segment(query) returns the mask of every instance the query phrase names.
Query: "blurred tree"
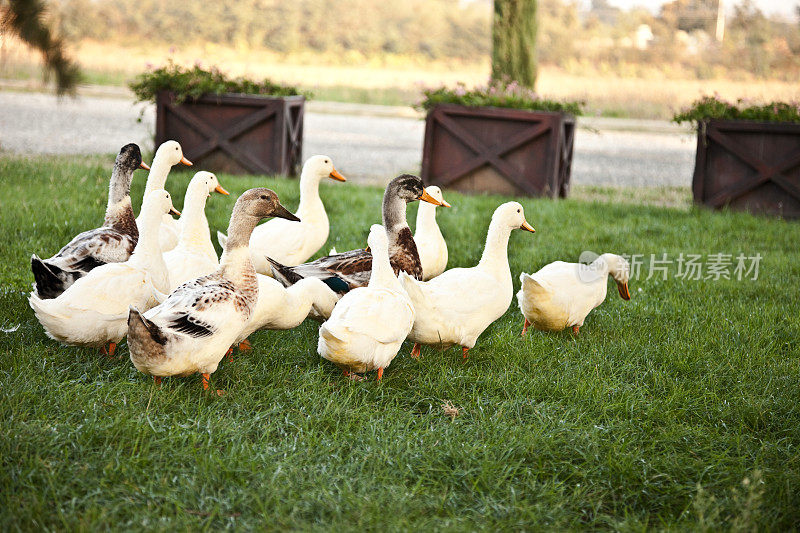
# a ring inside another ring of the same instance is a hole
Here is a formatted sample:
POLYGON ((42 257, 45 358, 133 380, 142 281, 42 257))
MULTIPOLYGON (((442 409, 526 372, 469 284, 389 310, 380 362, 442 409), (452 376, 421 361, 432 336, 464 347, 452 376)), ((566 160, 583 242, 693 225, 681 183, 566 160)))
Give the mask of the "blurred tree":
POLYGON ((2 28, 8 27, 29 45, 39 50, 43 55, 46 75, 50 73, 54 74, 56 79, 56 89, 58 94, 73 93, 81 75, 79 66, 70 59, 67 55, 64 41, 59 37, 54 36, 53 30, 45 24, 44 17, 46 8, 44 2, 40 0, 11 0, 3 7, 2 20, 2 28))
POLYGON ((688 32, 696 30, 703 30, 711 33, 716 21, 717 9, 719 0, 675 0, 664 4, 661 9, 661 19, 668 25, 674 28, 688 32))
POLYGON ((494 0, 494 13, 492 33, 492 78, 496 80, 508 79, 513 80, 526 87, 534 88, 537 74, 536 42, 537 30, 537 0, 494 0))

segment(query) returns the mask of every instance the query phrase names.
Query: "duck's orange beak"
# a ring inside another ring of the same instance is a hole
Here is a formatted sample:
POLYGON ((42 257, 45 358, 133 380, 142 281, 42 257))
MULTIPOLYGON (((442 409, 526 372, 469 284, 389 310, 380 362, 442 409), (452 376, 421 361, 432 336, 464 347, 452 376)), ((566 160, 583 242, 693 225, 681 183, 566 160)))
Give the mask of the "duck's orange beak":
POLYGON ((230 193, 224 189, 221 185, 218 184, 215 188, 215 192, 228 196, 230 193))
POLYGON ((180 163, 181 163, 187 166, 191 166, 194 164, 190 161, 189 161, 185 156, 181 158, 180 163))
POLYGON ((627 283, 617 283, 617 285, 618 291, 622 299, 626 300, 630 300, 631 298, 628 285, 627 283))
POLYGON ((520 228, 530 232, 535 233, 535 229, 526 221, 524 220, 520 228))
POLYGON ((332 179, 343 182, 347 181, 345 177, 342 175, 334 168, 330 173, 329 176, 332 179))
POLYGON ((427 191, 423 190, 422 194, 417 198, 417 200, 424 201, 432 204, 437 206, 441 206, 443 204, 442 203, 432 197, 427 191))
POLYGON ((145 163, 142 161, 140 164, 139 168, 144 169, 149 171, 150 170, 150 166, 149 166, 145 163))
POLYGON ((171 207, 169 211, 170 216, 171 215, 180 217, 181 215, 181 213, 176 209, 177 208, 171 207))

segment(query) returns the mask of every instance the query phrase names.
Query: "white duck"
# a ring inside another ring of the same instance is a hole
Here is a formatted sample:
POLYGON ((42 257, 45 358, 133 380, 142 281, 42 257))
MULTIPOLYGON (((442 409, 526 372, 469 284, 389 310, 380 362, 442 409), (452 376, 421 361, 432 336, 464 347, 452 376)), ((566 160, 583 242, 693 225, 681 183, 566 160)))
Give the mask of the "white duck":
POLYGON ((158 383, 162 376, 183 376, 198 372, 203 373, 203 388, 208 389, 209 376, 216 370, 220 361, 250 319, 258 297, 258 284, 248 245, 251 233, 261 219, 271 216, 285 217, 290 220, 296 220, 295 216, 283 207, 273 191, 263 188, 254 188, 243 193, 235 204, 228 229, 229 238, 218 271, 185 283, 169 295, 164 302, 143 314, 132 305, 128 319, 128 343, 131 359, 137 370, 154 376, 158 383))
POLYGON ((372 225, 368 239, 372 255, 372 272, 368 286, 353 289, 342 297, 328 320, 322 324, 319 330, 318 353, 344 370, 346 375, 365 372, 377 368, 378 372, 377 379, 381 379, 385 368, 390 365, 412 327, 415 316, 414 308, 396 276, 389 260, 389 242, 384 226, 372 225))
MULTIPOLYGON (((439 275, 445 270, 448 260, 448 251, 446 242, 436 221, 436 215, 437 205, 425 202, 420 202, 417 213, 416 224, 414 238, 421 262, 424 282, 439 275)), ((430 196, 441 203, 445 207, 452 207, 444 200, 441 189, 437 186, 429 186, 424 189, 430 196)))
POLYGON ((99 347, 108 344, 107 354, 113 355, 117 344, 127 332, 127 309, 132 305, 146 310, 157 303, 157 291, 166 291, 168 287, 168 278, 158 240, 158 231, 163 215, 174 210, 169 193, 162 189, 152 191, 144 198, 140 218, 141 223, 138 242, 131 257, 125 262, 108 264, 97 267, 81 278, 54 299, 41 300, 34 292, 29 299, 29 303, 50 338, 68 344, 99 347))
MULTIPOLYGON (((182 148, 177 141, 170 140, 161 144, 155 154, 146 183, 144 197, 153 190, 165 189, 165 184, 171 168, 178 163, 191 166, 191 162, 183 156, 182 148)), ((159 238, 162 251, 169 251, 177 245, 179 230, 176 220, 168 215, 164 215, 159 238)), ((140 225, 141 213, 135 222, 140 225)))
POLYGON ((536 329, 544 331, 560 331, 570 326, 576 336, 588 314, 605 300, 607 293, 607 281, 609 274, 615 280, 620 296, 625 300, 631 299, 628 287, 630 266, 623 257, 615 254, 607 253, 600 256, 589 265, 558 261, 547 265, 534 274, 521 273, 520 278, 522 286, 517 295, 519 307, 525 319, 522 335, 526 334, 528 326, 532 325, 536 329))
MULTIPOLYGON (((319 183, 326 178, 342 181, 347 181, 334 167, 330 156, 317 155, 308 159, 303 166, 300 179, 300 202, 296 215, 300 220, 296 222, 279 219, 275 219, 258 226, 254 231, 250 241, 252 260, 257 272, 272 276, 272 269, 266 259, 267 255, 285 266, 295 266, 303 263, 318 251, 326 242, 329 234, 329 220, 319 194, 319 183)), ((225 248, 226 235, 218 232, 218 240, 221 246, 225 248)))
POLYGON ((249 342, 244 342, 253 333, 260 330, 286 330, 299 326, 310 314, 327 320, 339 299, 339 295, 331 290, 325 283, 316 278, 304 279, 287 288, 274 279, 257 273, 259 291, 258 298, 251 319, 240 334, 235 343, 239 345, 239 350, 251 348, 249 342))
POLYGON ((508 241, 512 230, 519 228, 534 232, 533 228, 525 220, 523 207, 518 202, 508 202, 498 207, 494 212, 488 231, 484 251, 480 261, 476 267, 451 269, 427 282, 418 281, 401 272, 400 280, 414 305, 416 316, 409 339, 415 342, 411 356, 418 357, 420 353, 420 344, 440 345, 446 348, 456 344, 462 346, 464 359, 468 356, 468 350, 473 347, 481 333, 492 323, 505 313, 513 297, 513 286, 507 254, 508 241))
POLYGON ((173 291, 184 282, 213 272, 218 268, 219 262, 211 240, 209 226, 205 213, 206 200, 213 191, 227 196, 229 193, 220 185, 216 176, 211 172, 201 171, 196 173, 188 185, 181 217, 179 220, 180 232, 177 246, 164 254, 164 259, 169 275, 169 292, 173 291))

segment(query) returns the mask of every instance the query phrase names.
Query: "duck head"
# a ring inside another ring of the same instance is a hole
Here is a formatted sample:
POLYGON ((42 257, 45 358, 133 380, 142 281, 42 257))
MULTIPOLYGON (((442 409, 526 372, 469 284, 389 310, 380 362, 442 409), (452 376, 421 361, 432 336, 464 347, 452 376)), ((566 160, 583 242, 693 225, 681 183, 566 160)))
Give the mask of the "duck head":
POLYGON ((347 181, 345 177, 336 170, 330 157, 323 155, 316 155, 309 158, 305 163, 302 170, 301 177, 307 175, 319 181, 328 178, 338 181, 347 181))
POLYGON ((187 189, 187 197, 191 195, 192 196, 199 199, 204 199, 210 196, 213 191, 224 195, 229 195, 228 191, 221 187, 216 176, 213 173, 205 171, 199 171, 192 178, 187 189))
POLYGON ((440 206, 445 207, 452 207, 449 203, 444 200, 443 196, 442 191, 439 187, 434 185, 429 186, 425 187, 425 192, 432 198, 439 203, 440 206))
POLYGON ((141 152, 139 146, 134 143, 130 143, 122 147, 115 161, 115 165, 123 169, 132 171, 141 168, 147 170, 151 168, 143 162, 141 152))
POLYGON ((160 215, 168 214, 180 216, 180 212, 173 206, 170 194, 165 189, 157 189, 148 193, 143 200, 141 211, 141 216, 146 219, 151 219, 160 220, 160 215))
POLYGON ((492 217, 492 223, 496 222, 507 226, 511 229, 522 229, 535 233, 535 229, 526 221, 523 206, 517 202, 508 202, 499 206, 495 211, 492 217))
POLYGON ((189 166, 192 166, 192 162, 187 159, 183 154, 181 145, 176 141, 170 140, 161 144, 157 150, 154 159, 165 159, 169 166, 173 166, 179 163, 189 166))
POLYGON ((270 217, 278 217, 293 221, 299 222, 301 220, 290 212, 279 202, 277 194, 272 190, 265 188, 254 188, 246 191, 237 200, 234 210, 259 219, 270 217))
POLYGON ((214 192, 227 196, 229 196, 230 193, 223 188, 219 183, 218 179, 215 174, 211 173, 212 172, 201 171, 194 176, 203 175, 205 184, 209 195, 214 192))
POLYGON ((374 257, 376 255, 381 256, 386 255, 388 258, 388 237, 385 229, 382 225, 374 224, 370 228, 370 232, 367 239, 369 249, 372 253, 374 257))
POLYGON ((628 285, 630 273, 630 265, 626 259, 616 254, 607 253, 600 256, 607 266, 609 275, 613 278, 616 283, 621 298, 629 301, 631 297, 628 285))
POLYGON ((407 203, 418 200, 425 201, 437 206, 442 205, 440 201, 435 199, 425 191, 421 178, 408 174, 403 174, 392 180, 387 187, 384 197, 396 197, 402 199, 407 203))

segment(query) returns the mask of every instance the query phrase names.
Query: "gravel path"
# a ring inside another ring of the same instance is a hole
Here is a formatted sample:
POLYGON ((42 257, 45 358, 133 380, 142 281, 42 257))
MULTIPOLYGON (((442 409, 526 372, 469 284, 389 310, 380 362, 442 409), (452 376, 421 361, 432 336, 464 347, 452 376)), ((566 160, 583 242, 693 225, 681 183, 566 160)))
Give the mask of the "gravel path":
MULTIPOLYGON (((3 91, 0 95, 0 149, 7 152, 53 154, 114 153, 127 142, 136 142, 146 149, 152 149, 151 133, 154 129, 154 106, 132 105, 130 99, 90 96, 60 99, 50 94, 3 91), (142 121, 136 121, 143 109, 142 121)), ((665 122, 604 119, 581 119, 581 125, 587 124, 595 130, 579 127, 576 137, 572 179, 573 185, 605 185, 642 187, 668 185, 673 186, 690 186, 693 168, 695 141, 692 135, 665 122)), ((312 102, 306 112, 304 136, 304 157, 320 153, 331 156, 342 173, 357 182, 382 184, 401 172, 418 172, 421 156, 424 122, 405 113, 394 113, 371 106, 312 102)))

